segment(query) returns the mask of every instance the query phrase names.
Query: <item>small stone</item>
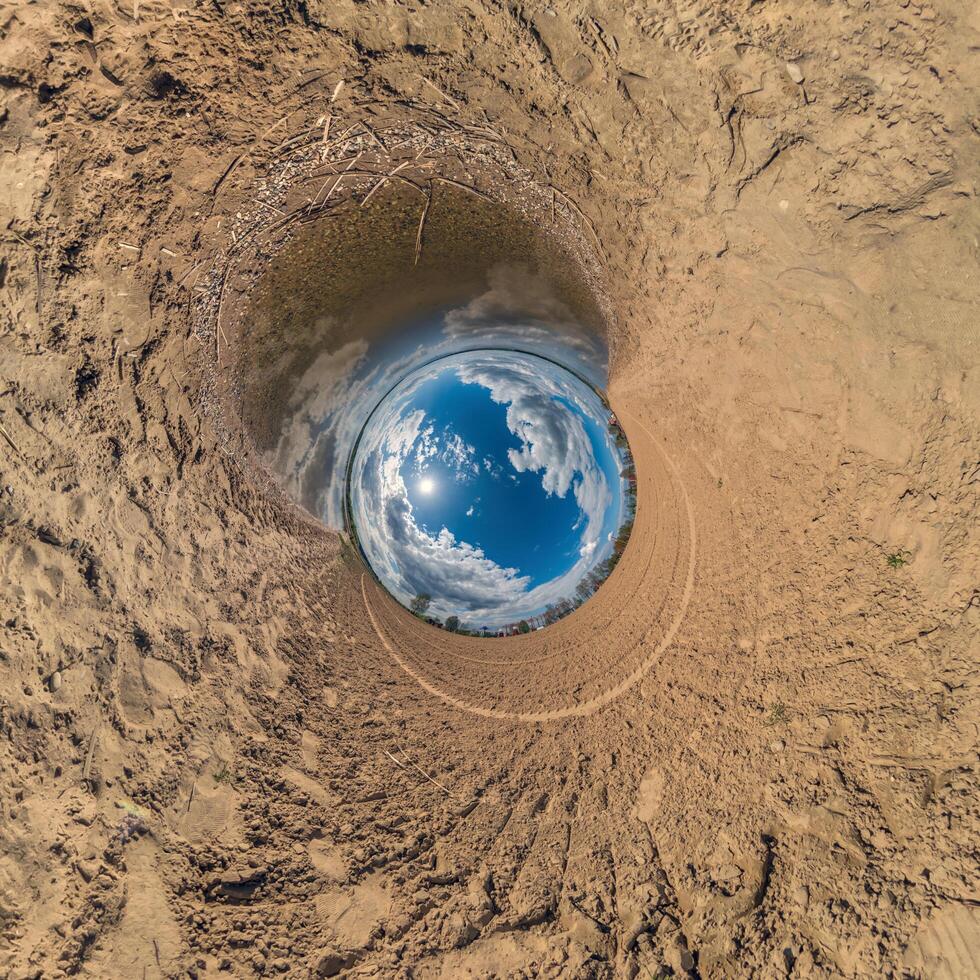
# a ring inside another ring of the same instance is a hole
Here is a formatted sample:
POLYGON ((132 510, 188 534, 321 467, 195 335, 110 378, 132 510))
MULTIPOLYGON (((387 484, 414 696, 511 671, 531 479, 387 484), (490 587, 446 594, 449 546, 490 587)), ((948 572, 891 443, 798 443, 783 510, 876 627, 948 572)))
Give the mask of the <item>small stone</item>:
POLYGON ((77 870, 85 882, 91 882, 98 872, 98 866, 93 862, 81 860, 76 863, 77 870))
POLYGON ((785 742, 780 739, 776 739, 769 744, 770 750, 774 752, 782 752, 785 748, 785 742))
POLYGON ((689 973, 694 971, 696 964, 693 954, 680 939, 675 936, 674 940, 664 951, 665 960, 674 974, 689 973))
POLYGON ((338 975, 340 972, 351 965, 351 959, 335 951, 328 951, 321 956, 316 965, 316 975, 319 977, 330 977, 338 975))
POLYGON ((476 910, 471 914, 470 918, 473 925, 479 928, 485 926, 490 922, 494 915, 493 909, 489 902, 484 906, 476 910))
POLYGON ((787 73, 793 82, 801 85, 804 80, 804 75, 798 64, 791 62, 787 62, 785 66, 787 73))
POLYGON ((56 670, 49 679, 49 688, 52 693, 57 692, 60 688, 62 684, 62 675, 60 671, 56 670))

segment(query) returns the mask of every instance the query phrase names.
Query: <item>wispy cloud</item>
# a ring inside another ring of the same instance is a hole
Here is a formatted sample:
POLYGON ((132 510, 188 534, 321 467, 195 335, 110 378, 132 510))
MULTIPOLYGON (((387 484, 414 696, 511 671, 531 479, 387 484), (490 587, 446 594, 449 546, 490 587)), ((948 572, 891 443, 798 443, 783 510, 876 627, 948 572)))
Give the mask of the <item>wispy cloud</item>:
POLYGON ((443 442, 444 448, 440 457, 446 466, 453 470, 456 482, 468 482, 478 476, 480 471, 480 466, 476 458, 476 451, 474 447, 463 440, 461 436, 448 427, 443 442))

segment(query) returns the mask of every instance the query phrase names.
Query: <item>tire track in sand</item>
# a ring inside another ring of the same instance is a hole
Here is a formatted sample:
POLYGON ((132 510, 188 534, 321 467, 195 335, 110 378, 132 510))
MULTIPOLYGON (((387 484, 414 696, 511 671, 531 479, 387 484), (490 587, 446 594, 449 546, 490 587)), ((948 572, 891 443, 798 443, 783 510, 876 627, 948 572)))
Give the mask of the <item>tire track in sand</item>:
POLYGON ((672 643, 683 620, 694 590, 697 543, 694 511, 678 467, 660 443, 640 420, 630 414, 620 411, 619 415, 629 417, 646 435, 667 463, 683 500, 688 521, 690 543, 686 581, 679 606, 667 631, 650 655, 642 661, 636 669, 613 687, 585 702, 554 709, 528 712, 515 712, 485 707, 462 700, 431 683, 402 658, 380 627, 368 598, 366 586, 366 573, 361 574, 361 594, 371 623, 379 639, 396 664, 426 692, 459 710, 485 718, 533 723, 554 721, 591 715, 612 703, 638 683, 672 643))

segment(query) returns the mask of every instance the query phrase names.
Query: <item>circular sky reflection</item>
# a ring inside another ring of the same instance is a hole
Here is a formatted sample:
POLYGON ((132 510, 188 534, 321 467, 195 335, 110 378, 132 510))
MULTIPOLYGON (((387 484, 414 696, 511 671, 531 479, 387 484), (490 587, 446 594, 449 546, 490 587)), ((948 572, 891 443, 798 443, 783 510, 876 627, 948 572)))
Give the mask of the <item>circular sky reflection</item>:
POLYGON ((278 442, 266 451, 266 461, 291 494, 328 526, 352 534, 378 580, 401 602, 440 625, 496 634, 535 628, 571 611, 602 583, 625 546, 632 520, 635 483, 626 440, 599 393, 607 382, 607 350, 599 335, 586 327, 546 280, 523 265, 504 263, 487 270, 485 288, 457 305, 427 310, 380 333, 359 330, 355 310, 347 320, 330 321, 332 341, 319 350, 290 389, 278 442))
POLYGON ((578 376, 546 358, 522 351, 495 349, 449 354, 416 369, 387 392, 365 424, 352 459, 348 497, 352 528, 365 557, 383 585, 403 604, 438 624, 474 632, 526 632, 566 614, 600 585, 622 552, 632 519, 632 466, 622 433, 597 391, 578 376))

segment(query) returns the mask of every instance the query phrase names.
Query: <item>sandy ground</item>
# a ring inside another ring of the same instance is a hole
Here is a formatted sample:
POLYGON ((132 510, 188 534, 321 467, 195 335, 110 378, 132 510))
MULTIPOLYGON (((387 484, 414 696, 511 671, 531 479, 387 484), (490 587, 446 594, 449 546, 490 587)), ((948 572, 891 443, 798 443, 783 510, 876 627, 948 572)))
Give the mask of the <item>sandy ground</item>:
POLYGON ((643 4, 173 0, 46 0, 0 4, 0 954, 0 975, 15 977, 377 976, 382 977, 973 977, 980 973, 978 746, 980 379, 978 8, 965 0, 947 2, 643 4), (485 143, 560 195, 599 251, 613 323, 610 397, 631 438, 640 477, 638 522, 625 558, 597 598, 557 627, 528 638, 484 643, 428 631, 384 597, 331 533, 279 492, 228 429, 237 348, 213 318, 237 297, 222 277, 246 216, 308 205, 282 188, 270 199, 270 165, 323 127, 388 126, 394 118, 485 143))

